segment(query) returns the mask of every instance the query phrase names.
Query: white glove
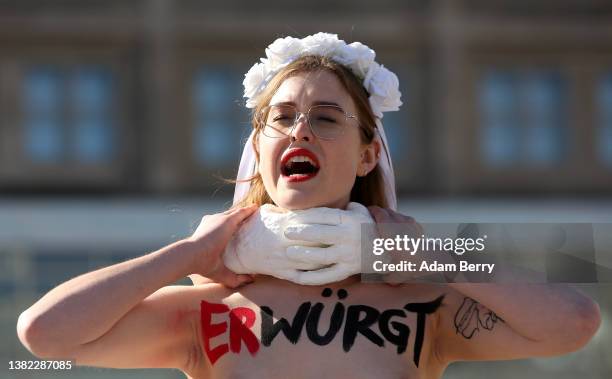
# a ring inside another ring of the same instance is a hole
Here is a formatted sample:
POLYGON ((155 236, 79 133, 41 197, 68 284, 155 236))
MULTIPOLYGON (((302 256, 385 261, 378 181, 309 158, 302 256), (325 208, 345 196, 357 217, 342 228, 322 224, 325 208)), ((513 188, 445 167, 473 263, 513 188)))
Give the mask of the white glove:
MULTIPOLYGON (((352 275, 362 273, 362 241, 368 243, 377 237, 375 223, 367 208, 360 203, 350 202, 346 210, 336 209, 339 219, 337 223, 324 225, 316 224, 307 224, 290 225, 285 228, 285 236, 291 240, 311 242, 315 241, 329 245, 325 247, 293 246, 287 247, 287 256, 291 259, 297 261, 314 262, 328 266, 317 270, 297 272, 291 280, 299 284, 318 285, 340 281, 352 275), (362 228, 362 224, 372 224, 366 228, 362 228), (366 233, 365 237, 361 233, 366 233)), ((372 257, 372 254, 367 254, 367 257, 372 257)))
POLYGON ((287 256, 286 251, 289 246, 296 245, 325 247, 326 245, 317 241, 305 242, 290 240, 283 235, 285 227, 292 224, 306 224, 315 223, 319 224, 338 223, 339 217, 333 209, 327 208, 302 210, 298 211, 288 211, 270 204, 264 204, 243 224, 226 247, 223 258, 226 266, 236 273, 255 273, 271 275, 283 279, 291 279, 298 270, 308 270, 320 268, 324 266, 313 261, 293 261, 287 256))
POLYGON ((361 223, 375 223, 366 207, 357 203, 349 203, 346 210, 322 207, 295 211, 286 211, 269 204, 263 205, 239 230, 226 248, 224 255, 224 263, 231 270, 237 273, 256 273, 265 274, 302 284, 318 285, 342 280, 361 271, 361 223))

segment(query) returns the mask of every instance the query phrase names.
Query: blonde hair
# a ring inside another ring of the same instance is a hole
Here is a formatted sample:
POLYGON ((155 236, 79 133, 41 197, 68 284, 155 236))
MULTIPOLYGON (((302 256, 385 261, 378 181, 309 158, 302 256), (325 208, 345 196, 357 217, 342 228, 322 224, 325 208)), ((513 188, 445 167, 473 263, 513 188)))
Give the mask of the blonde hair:
MULTIPOLYGON (((264 124, 259 116, 263 108, 268 105, 274 95, 284 80, 302 73, 312 73, 324 70, 328 71, 335 75, 354 101, 357 109, 357 117, 360 123, 360 130, 361 142, 366 145, 372 143, 376 132, 376 126, 375 119, 368 100, 369 95, 358 78, 349 69, 327 57, 312 55, 308 55, 299 58, 289 64, 274 76, 260 95, 258 104, 254 109, 252 115, 252 126, 256 130, 252 141, 258 165, 259 163, 258 140, 264 124)), ((366 206, 375 205, 386 208, 388 204, 385 194, 383 176, 380 168, 378 165, 364 177, 357 177, 350 194, 350 201, 358 202, 366 206)), ((252 177, 242 180, 226 180, 231 183, 244 182, 250 182, 250 187, 246 196, 231 208, 247 206, 253 204, 261 205, 274 203, 265 189, 260 173, 256 173, 252 177)))

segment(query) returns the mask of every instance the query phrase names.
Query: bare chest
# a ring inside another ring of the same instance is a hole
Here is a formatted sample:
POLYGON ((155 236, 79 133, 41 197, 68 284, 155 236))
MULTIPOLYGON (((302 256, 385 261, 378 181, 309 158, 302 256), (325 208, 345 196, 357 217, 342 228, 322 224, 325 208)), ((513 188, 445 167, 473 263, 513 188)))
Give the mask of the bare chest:
POLYGON ((254 377, 272 377, 317 378, 334 376, 365 378, 414 378, 429 377, 431 342, 435 313, 440 303, 440 298, 433 298, 429 301, 405 302, 393 296, 372 298, 342 289, 322 289, 318 297, 311 293, 286 296, 279 292, 277 297, 262 298, 254 294, 245 293, 215 302, 203 300, 200 305, 200 338, 202 361, 195 376, 229 378, 254 377))

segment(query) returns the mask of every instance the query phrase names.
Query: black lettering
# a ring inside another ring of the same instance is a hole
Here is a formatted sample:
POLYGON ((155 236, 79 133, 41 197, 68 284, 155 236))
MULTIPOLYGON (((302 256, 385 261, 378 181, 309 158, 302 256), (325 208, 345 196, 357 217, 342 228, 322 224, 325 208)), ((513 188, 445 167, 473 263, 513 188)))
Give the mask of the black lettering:
POLYGON ((264 346, 270 346, 272 342, 281 330, 292 344, 296 344, 298 341, 311 306, 311 302, 303 302, 300 306, 293 319, 293 323, 291 324, 284 318, 279 319, 277 322, 274 322, 272 309, 266 306, 261 306, 261 341, 264 346))
MULTIPOLYGON (((417 326, 414 345, 413 361, 418 368, 425 335, 427 315, 436 312, 441 305, 445 295, 441 295, 433 301, 421 303, 407 303, 403 309, 390 309, 380 312, 375 308, 365 305, 352 305, 347 308, 340 302, 336 303, 330 317, 329 327, 324 334, 319 334, 319 325, 325 305, 320 302, 313 305, 309 302, 302 303, 298 309, 291 324, 284 318, 274 321, 272 309, 266 306, 261 306, 261 343, 265 346, 270 346, 272 342, 281 331, 292 344, 297 344, 305 325, 308 339, 315 344, 322 346, 329 344, 339 333, 346 314, 342 345, 345 352, 349 352, 356 340, 358 334, 363 335, 367 340, 382 348, 386 340, 397 347, 397 354, 406 352, 411 331, 409 326, 402 322, 393 320, 394 317, 403 318, 407 317, 406 311, 417 314, 417 326), (382 337, 377 334, 372 328, 373 324, 377 324, 382 337)), ((478 317, 478 311, 476 306, 464 300, 455 317, 455 326, 468 338, 474 334, 473 329, 467 336, 463 333, 465 329, 464 325, 469 324, 468 320, 474 320, 474 313, 478 322, 476 328, 480 326, 485 329, 491 330, 497 321, 503 321, 492 312, 485 313, 484 317, 478 317)), ((321 292, 321 296, 328 298, 333 295, 333 289, 326 288, 321 292)), ((345 289, 339 289, 337 295, 340 300, 344 299, 349 295, 345 289)))
POLYGON ((364 305, 351 305, 348 308, 343 338, 343 348, 345 352, 348 352, 354 343, 358 333, 360 333, 373 343, 379 346, 384 346, 384 340, 373 331, 369 327, 377 322, 380 314, 380 312, 374 308, 364 305), (365 313, 363 319, 359 318, 361 313, 365 313))
POLYGON ((379 320, 379 328, 383 337, 391 343, 397 346, 397 353, 400 354, 406 351, 407 346, 410 333, 410 328, 406 325, 396 321, 390 321, 392 317, 397 316, 405 318, 406 316, 405 311, 398 309, 389 309, 381 313, 379 320), (390 324, 397 333, 393 333, 389 327, 390 324))
POLYGON ((340 330, 344 318, 345 308, 343 304, 338 302, 335 306, 330 319, 329 330, 323 335, 318 335, 318 326, 321 314, 324 307, 323 303, 317 303, 312 307, 306 322, 306 329, 308 338, 314 343, 321 346, 329 344, 340 330))
POLYGON ((424 303, 410 303, 404 306, 407 311, 417 313, 417 330, 415 338, 415 342, 413 359, 416 366, 418 367, 422 347, 424 338, 426 321, 426 316, 434 312, 438 309, 442 302, 444 295, 442 295, 432 301, 424 303))

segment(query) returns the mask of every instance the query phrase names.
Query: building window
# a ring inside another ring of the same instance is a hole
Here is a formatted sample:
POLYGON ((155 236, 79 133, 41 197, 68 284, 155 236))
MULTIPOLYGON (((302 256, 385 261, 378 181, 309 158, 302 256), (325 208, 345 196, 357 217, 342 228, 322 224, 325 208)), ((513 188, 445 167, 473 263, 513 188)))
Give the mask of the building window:
POLYGON ((195 121, 192 143, 193 154, 198 164, 206 167, 231 166, 236 165, 236 157, 240 156, 243 139, 247 137, 250 130, 249 112, 244 105, 242 82, 245 70, 211 66, 206 66, 197 71, 194 77, 192 93, 195 121))
POLYGON ((93 66, 84 66, 65 67, 49 65, 40 65, 27 68, 23 81, 22 101, 23 121, 23 150, 26 158, 35 163, 63 163, 94 164, 107 163, 112 160, 116 147, 115 115, 118 113, 115 105, 115 77, 111 70, 105 67, 93 66))
POLYGON ((597 141, 599 156, 606 166, 612 167, 612 72, 611 72, 603 76, 599 84, 598 93, 599 123, 597 130, 597 141))
POLYGON ((65 149, 64 142, 64 127, 62 118, 62 97, 63 91, 62 86, 63 82, 61 73, 56 68, 46 67, 41 67, 28 71, 24 79, 23 101, 24 123, 24 148, 26 155, 34 162, 59 162, 62 158, 65 149))
POLYGON ((72 113, 74 148, 73 152, 75 160, 82 162, 101 162, 109 160, 114 154, 115 142, 115 129, 112 117, 113 111, 113 87, 114 79, 111 73, 104 69, 88 68, 80 68, 74 72, 71 91, 72 98, 70 102, 73 106, 72 113))
POLYGON ((560 163, 567 153, 566 96, 566 84, 564 78, 558 73, 553 71, 539 70, 518 71, 514 70, 493 70, 485 74, 480 84, 479 102, 481 123, 480 134, 480 151, 486 165, 492 167, 522 166, 527 167, 550 166, 560 163))

